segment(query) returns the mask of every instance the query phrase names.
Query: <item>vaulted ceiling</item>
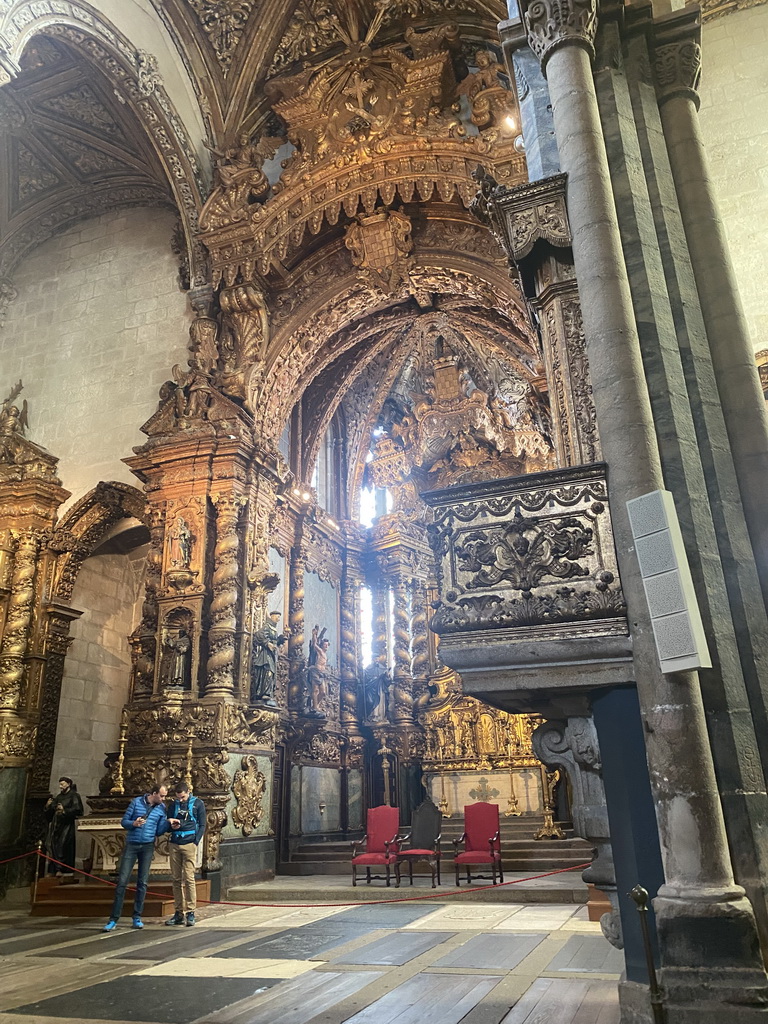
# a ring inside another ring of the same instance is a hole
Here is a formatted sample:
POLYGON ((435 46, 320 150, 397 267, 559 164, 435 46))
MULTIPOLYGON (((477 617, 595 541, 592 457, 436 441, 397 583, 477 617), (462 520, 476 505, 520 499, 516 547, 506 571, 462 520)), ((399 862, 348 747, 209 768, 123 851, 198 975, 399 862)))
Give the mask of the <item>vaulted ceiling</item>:
POLYGON ((153 148, 129 107, 118 102, 113 88, 102 73, 60 41, 39 36, 27 47, 21 61, 21 73, 0 91, 0 131, 4 136, 0 151, 0 235, 4 242, 0 259, 0 277, 29 249, 50 234, 52 228, 61 228, 80 218, 125 205, 173 205, 167 180, 153 148))

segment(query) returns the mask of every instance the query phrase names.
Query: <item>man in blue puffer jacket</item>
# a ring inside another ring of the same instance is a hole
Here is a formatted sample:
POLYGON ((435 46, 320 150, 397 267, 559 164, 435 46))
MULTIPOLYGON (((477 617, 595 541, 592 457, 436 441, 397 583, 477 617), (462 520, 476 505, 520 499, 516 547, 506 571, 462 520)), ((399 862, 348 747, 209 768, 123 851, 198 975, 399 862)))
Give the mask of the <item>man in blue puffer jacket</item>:
POLYGON ((118 878, 110 919, 103 929, 107 933, 114 930, 121 915, 126 890, 134 866, 138 863, 138 875, 133 910, 133 928, 144 928, 141 917, 155 845, 155 838, 170 830, 164 803, 167 793, 166 785, 158 785, 149 793, 132 800, 124 815, 121 823, 127 834, 125 846, 119 865, 118 878))

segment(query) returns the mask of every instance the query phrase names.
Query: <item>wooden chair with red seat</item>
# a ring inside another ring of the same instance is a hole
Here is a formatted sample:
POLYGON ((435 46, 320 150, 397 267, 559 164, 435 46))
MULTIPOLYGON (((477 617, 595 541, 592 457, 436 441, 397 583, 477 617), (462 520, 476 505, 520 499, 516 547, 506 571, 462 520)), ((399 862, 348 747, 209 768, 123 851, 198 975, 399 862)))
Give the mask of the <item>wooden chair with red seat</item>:
MULTIPOLYGON (((386 870, 386 885, 390 887, 391 867, 395 867, 397 886, 400 880, 397 856, 399 849, 398 837, 399 827, 399 808, 383 805, 368 810, 366 833, 361 840, 352 843, 352 885, 357 886, 357 866, 366 867, 366 884, 371 884, 371 866, 384 866, 386 870), (359 853, 355 851, 365 844, 365 853, 359 853)), ((373 877, 382 878, 378 875, 373 877)))
POLYGON ((460 838, 454 840, 455 876, 456 886, 459 886, 459 869, 462 864, 466 866, 467 883, 471 884, 470 865, 483 864, 491 864, 493 885, 497 884, 496 876, 498 872, 500 882, 504 882, 501 853, 499 808, 497 804, 479 802, 464 806, 465 830, 460 838), (459 845, 464 842, 464 851, 459 853, 459 845))
POLYGON ((413 812, 410 832, 398 837, 401 841, 410 843, 406 849, 401 848, 398 854, 398 865, 404 862, 408 864, 410 884, 413 885, 413 862, 421 860, 428 861, 431 871, 433 888, 440 884, 440 860, 441 856, 440 845, 442 821, 441 812, 431 800, 425 799, 413 812))

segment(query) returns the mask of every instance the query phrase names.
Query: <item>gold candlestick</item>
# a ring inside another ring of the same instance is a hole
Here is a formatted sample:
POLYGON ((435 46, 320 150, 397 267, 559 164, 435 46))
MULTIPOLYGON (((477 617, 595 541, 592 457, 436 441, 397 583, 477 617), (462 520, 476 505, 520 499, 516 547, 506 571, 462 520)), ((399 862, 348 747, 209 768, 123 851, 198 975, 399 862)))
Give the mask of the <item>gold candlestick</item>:
POLYGON ((445 783, 445 777, 442 772, 440 776, 441 784, 441 798, 439 804, 439 809, 443 817, 450 817, 450 813, 448 801, 446 796, 445 783))
POLYGON ((187 740, 185 780, 191 793, 192 790, 193 747, 193 741, 195 737, 195 732, 193 728, 190 728, 188 734, 187 740))
POLYGON ((554 796, 555 787, 560 777, 560 770, 549 772, 543 764, 541 766, 544 824, 533 836, 534 841, 545 838, 566 839, 565 833, 554 820, 555 803, 554 796))
POLYGON ((377 753, 382 756, 382 766, 384 790, 384 802, 386 806, 391 806, 391 786, 390 775, 391 763, 388 756, 392 751, 387 746, 384 738, 381 747, 377 753))
POLYGON ((519 808, 519 803, 514 791, 514 771, 510 765, 509 778, 510 776, 510 796, 507 803, 507 808, 503 815, 508 816, 521 816, 522 812, 519 808))
POLYGON ((118 758, 116 764, 115 783, 109 792, 113 795, 123 795, 125 791, 124 786, 124 772, 125 750, 128 726, 128 710, 124 708, 121 717, 118 758))

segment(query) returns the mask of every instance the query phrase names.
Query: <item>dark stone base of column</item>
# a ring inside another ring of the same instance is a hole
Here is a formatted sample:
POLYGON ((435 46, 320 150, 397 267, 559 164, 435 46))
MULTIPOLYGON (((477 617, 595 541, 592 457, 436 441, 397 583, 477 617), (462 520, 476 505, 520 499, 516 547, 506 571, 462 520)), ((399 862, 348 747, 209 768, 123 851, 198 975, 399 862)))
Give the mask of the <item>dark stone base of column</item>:
POLYGON ((746 898, 726 899, 677 899, 666 896, 658 896, 654 902, 663 966, 660 977, 667 1023, 675 1024, 745 1024, 754 1020, 768 1021, 768 981, 762 959, 752 907, 746 898))

